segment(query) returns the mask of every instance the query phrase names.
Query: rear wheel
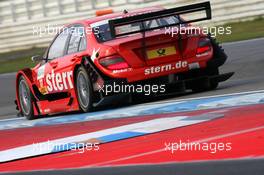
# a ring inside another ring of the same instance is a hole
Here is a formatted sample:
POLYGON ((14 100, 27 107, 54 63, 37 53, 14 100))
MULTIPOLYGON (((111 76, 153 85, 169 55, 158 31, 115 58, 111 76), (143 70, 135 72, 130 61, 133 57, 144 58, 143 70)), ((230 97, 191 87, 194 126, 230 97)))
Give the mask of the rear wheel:
MULTIPOLYGON (((219 75, 219 69, 217 68, 208 68, 206 71, 206 72, 208 76, 212 76, 219 75)), ((209 89, 207 90, 213 90, 217 88, 219 83, 216 81, 211 81, 209 84, 209 89)))
POLYGON ((26 118, 30 120, 34 119, 34 114, 32 102, 33 102, 33 97, 28 85, 24 77, 22 75, 19 79, 18 88, 19 102, 21 109, 22 115, 26 117, 26 118))
MULTIPOLYGON (((192 91, 195 92, 201 92, 211 90, 213 90, 217 88, 219 83, 215 81, 203 81, 195 83, 192 87, 192 91)), ((209 68, 205 69, 205 74, 206 76, 210 76, 219 75, 219 71, 218 68, 209 68)))
POLYGON ((85 68, 81 66, 82 67, 79 67, 76 73, 75 82, 76 91, 79 105, 80 109, 84 112, 87 112, 91 110, 92 106, 92 87, 90 79, 85 68))

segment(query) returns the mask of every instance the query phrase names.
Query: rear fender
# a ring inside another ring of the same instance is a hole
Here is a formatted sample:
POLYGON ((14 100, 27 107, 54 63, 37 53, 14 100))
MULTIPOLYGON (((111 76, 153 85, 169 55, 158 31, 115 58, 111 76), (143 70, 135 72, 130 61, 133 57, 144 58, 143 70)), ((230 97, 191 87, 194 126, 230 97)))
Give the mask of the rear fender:
MULTIPOLYGON (((95 87, 99 80, 100 81, 105 82, 105 80, 109 78, 104 75, 104 74, 100 72, 92 62, 90 58, 90 56, 84 56, 82 59, 82 61, 80 63, 75 65, 73 77, 74 78, 74 82, 76 82, 75 77, 77 71, 80 66, 86 67, 85 68, 86 70, 90 79, 92 84, 93 98, 94 98, 93 101, 95 102, 100 100, 98 91, 95 87)), ((77 98, 76 94, 74 91, 73 95, 74 93, 76 100, 77 98)), ((73 90, 76 91, 76 88, 73 90)))

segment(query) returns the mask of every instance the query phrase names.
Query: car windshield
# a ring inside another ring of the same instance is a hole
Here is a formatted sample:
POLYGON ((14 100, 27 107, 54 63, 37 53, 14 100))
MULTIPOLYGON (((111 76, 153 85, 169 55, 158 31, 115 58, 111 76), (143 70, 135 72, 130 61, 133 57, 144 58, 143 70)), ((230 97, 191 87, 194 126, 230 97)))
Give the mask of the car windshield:
MULTIPOLYGON (((94 34, 99 42, 103 42, 108 41, 113 39, 111 35, 110 30, 108 23, 109 20, 103 20, 105 21, 101 21, 94 23, 91 25, 93 29, 94 34)), ((162 27, 171 24, 177 24, 179 23, 178 16, 170 16, 168 17, 164 17, 152 20, 146 21, 145 20, 144 24, 146 27, 146 29, 156 28, 157 27, 162 27)), ((128 32, 128 30, 131 31, 139 30, 141 25, 140 23, 133 23, 128 25, 120 26, 118 28, 118 32, 119 30, 122 34, 122 31, 124 31, 128 32)))

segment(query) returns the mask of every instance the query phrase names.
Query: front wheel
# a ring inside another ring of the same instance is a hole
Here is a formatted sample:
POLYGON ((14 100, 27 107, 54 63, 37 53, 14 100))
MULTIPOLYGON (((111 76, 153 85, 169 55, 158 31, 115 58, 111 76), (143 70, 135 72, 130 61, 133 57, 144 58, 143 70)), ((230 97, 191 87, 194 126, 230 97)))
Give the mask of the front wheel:
POLYGON ((30 120, 34 119, 34 114, 32 102, 33 102, 33 97, 28 85, 24 77, 22 75, 19 79, 18 88, 19 102, 21 109, 22 115, 26 117, 26 118, 30 120))
POLYGON ((91 110, 92 106, 92 87, 89 76, 88 76, 87 72, 83 66, 79 67, 76 73, 75 80, 75 84, 78 101, 80 109, 84 112, 87 112, 91 110))

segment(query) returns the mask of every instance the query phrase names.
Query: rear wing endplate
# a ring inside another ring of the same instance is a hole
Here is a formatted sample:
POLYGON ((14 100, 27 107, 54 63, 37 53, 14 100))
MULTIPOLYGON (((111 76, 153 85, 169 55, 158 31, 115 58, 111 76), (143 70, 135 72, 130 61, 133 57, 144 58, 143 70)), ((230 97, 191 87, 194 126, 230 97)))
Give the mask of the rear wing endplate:
POLYGON ((185 6, 168 9, 138 15, 121 18, 110 20, 109 19, 109 24, 111 35, 114 38, 127 35, 138 33, 143 33, 147 31, 174 26, 182 24, 191 23, 211 19, 212 15, 211 14, 211 8, 209 0, 208 2, 199 3, 185 6), (176 22, 165 25, 154 27, 148 28, 146 27, 144 22, 152 20, 159 19, 172 16, 180 16, 178 15, 193 17, 193 19, 188 19, 180 20, 180 19, 176 22), (199 12, 204 12, 202 16, 195 16, 195 14, 199 12), (137 24, 137 27, 131 28, 127 27, 128 26, 130 25, 133 26, 133 24, 137 24))

